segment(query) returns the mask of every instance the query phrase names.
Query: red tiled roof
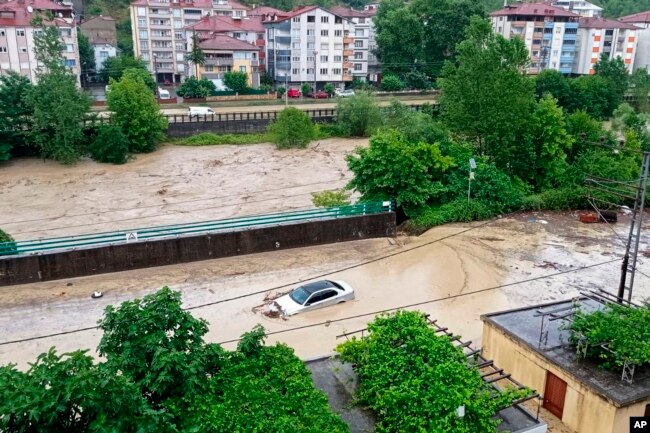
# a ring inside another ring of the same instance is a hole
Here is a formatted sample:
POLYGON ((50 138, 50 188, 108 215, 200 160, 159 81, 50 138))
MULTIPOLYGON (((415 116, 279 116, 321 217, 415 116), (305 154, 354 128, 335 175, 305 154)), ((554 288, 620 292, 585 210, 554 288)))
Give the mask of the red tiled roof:
POLYGON ((204 17, 196 24, 186 27, 188 30, 203 31, 219 33, 245 31, 262 33, 264 32, 264 28, 262 24, 262 17, 257 16, 248 18, 234 19, 228 16, 210 16, 208 17, 204 17))
POLYGON ((253 16, 274 15, 283 16, 287 14, 287 12, 271 7, 266 6, 262 6, 249 10, 247 14, 249 16, 253 16))
MULTIPOLYGON (((212 9, 212 0, 195 0, 191 1, 183 0, 179 0, 178 4, 173 2, 164 4, 165 7, 182 8, 207 9, 212 9)), ((151 0, 135 0, 130 4, 136 6, 140 6, 161 5, 161 1, 151 0)))
POLYGON ((363 18, 372 17, 375 11, 358 11, 351 8, 346 7, 342 6, 335 6, 328 9, 331 13, 347 18, 363 18))
POLYGON ((250 7, 243 5, 233 0, 228 0, 228 2, 232 9, 241 10, 250 10, 250 7))
POLYGON ((300 7, 288 12, 284 14, 276 20, 271 22, 280 22, 294 17, 302 14, 319 8, 319 6, 306 6, 304 7, 300 7))
POLYGON ((260 48, 251 44, 226 35, 215 35, 209 39, 204 40, 199 43, 199 47, 204 50, 218 50, 241 51, 258 51, 260 48))
POLYGON ((93 39, 92 38, 91 45, 108 45, 113 46, 113 44, 111 42, 104 38, 100 37, 97 37, 93 39))
POLYGON ((635 30, 639 28, 637 27, 620 21, 603 18, 593 17, 581 17, 579 20, 579 26, 582 28, 610 29, 624 29, 635 30))
MULTIPOLYGON (((0 26, 12 27, 19 26, 31 26, 31 22, 34 17, 33 13, 28 12, 27 8, 31 6, 34 11, 43 11, 47 10, 55 12, 66 12, 66 16, 73 12, 70 6, 61 5, 50 0, 27 0, 19 2, 15 0, 11 0, 4 3, 0 3, 0 12, 14 12, 13 17, 0 17, 0 26)), ((63 26, 72 24, 55 17, 54 24, 63 26)))
POLYGON ((646 12, 642 12, 622 17, 618 18, 619 21, 627 23, 650 23, 650 11, 644 11, 646 12))
POLYGON ((527 16, 549 16, 572 17, 578 17, 580 16, 561 8, 544 3, 518 3, 520 4, 510 5, 504 8, 491 13, 490 16, 508 16, 512 15, 527 16))
POLYGON ((81 23, 82 25, 96 20, 109 21, 115 21, 115 19, 109 16, 105 16, 101 15, 99 16, 98 16, 85 20, 81 23))

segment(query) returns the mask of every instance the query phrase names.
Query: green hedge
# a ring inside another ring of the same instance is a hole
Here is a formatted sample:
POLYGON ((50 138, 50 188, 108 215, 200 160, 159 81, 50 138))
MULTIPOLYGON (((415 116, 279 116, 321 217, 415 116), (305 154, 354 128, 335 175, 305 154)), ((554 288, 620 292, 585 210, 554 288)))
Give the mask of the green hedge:
MULTIPOLYGON (((247 89, 237 94, 242 95, 263 95, 269 93, 268 91, 260 89, 247 89)), ((236 92, 228 90, 224 91, 214 91, 210 92, 210 96, 234 96, 237 92, 236 92)))

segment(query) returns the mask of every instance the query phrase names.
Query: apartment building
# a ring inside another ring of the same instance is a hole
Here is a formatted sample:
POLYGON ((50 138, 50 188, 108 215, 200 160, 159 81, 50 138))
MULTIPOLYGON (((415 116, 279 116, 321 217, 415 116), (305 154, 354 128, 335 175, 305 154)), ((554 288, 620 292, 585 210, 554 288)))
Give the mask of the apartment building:
MULTIPOLYGON (((264 54, 265 38, 265 29, 262 24, 262 16, 247 16, 243 17, 225 16, 210 16, 202 18, 198 23, 185 28, 188 46, 191 50, 194 33, 201 40, 213 39, 217 36, 224 36, 247 43, 250 46, 254 46, 259 52, 248 70, 251 72, 259 72, 265 70, 265 58, 264 54), (253 71, 250 68, 256 69, 253 71)), ((227 41, 227 39, 220 38, 214 41, 224 45, 227 41)), ((194 74, 193 68, 190 68, 188 76, 194 74)))
POLYGON ((284 16, 263 22, 266 32, 266 50, 267 68, 277 84, 284 85, 298 85, 306 82, 320 89, 328 82, 339 86, 353 80, 354 49, 355 45, 354 24, 348 19, 317 6, 310 6, 291 11, 284 16))
POLYGON ((631 24, 603 18, 593 18, 581 17, 579 23, 577 46, 577 55, 573 70, 573 74, 595 74, 593 67, 604 53, 610 60, 619 57, 623 60, 629 72, 632 72, 637 43, 636 31, 639 29, 631 24))
POLYGON ((218 16, 222 16, 243 17, 247 16, 247 13, 250 8, 239 3, 231 0, 213 0, 213 15, 218 16))
POLYGON ((43 16, 50 13, 55 18, 50 22, 45 22, 45 25, 54 25, 58 27, 64 49, 65 64, 79 80, 80 72, 80 65, 77 38, 77 31, 71 6, 58 3, 48 0, 11 0, 0 4, 0 74, 10 70, 29 78, 35 84, 38 65, 34 53, 34 36, 42 30, 32 25, 32 21, 35 16, 43 16))
POLYGON ((602 17, 603 12, 603 8, 596 5, 592 3, 582 0, 556 0, 550 2, 551 5, 562 8, 573 13, 586 17, 602 17))
POLYGON ((545 69, 553 69, 569 75, 572 71, 576 55, 576 43, 580 16, 561 8, 543 3, 518 3, 494 12, 490 14, 494 31, 506 38, 521 37, 529 51, 531 60, 527 73, 536 74, 545 69))
POLYGON ((96 71, 100 71, 103 69, 103 65, 106 60, 111 57, 115 57, 117 54, 117 47, 107 40, 100 37, 96 37, 90 41, 90 43, 94 51, 95 63, 95 67, 96 71))
POLYGON ((158 83, 169 82, 179 82, 187 76, 187 66, 185 58, 188 49, 185 28, 198 23, 204 17, 212 13, 212 0, 141 0, 137 0, 130 5, 134 54, 144 60, 158 83))
POLYGON ((352 72, 353 78, 362 81, 367 81, 369 77, 371 61, 376 63, 376 57, 371 52, 371 47, 374 47, 374 26, 372 20, 375 13, 364 11, 359 11, 349 8, 341 6, 336 6, 328 10, 333 13, 347 19, 355 28, 349 32, 354 37, 353 54, 353 65, 352 72))
POLYGON ((636 36, 638 40, 634 60, 634 69, 644 68, 650 70, 650 11, 643 12, 619 18, 618 21, 637 27, 636 36))
POLYGON ((199 78, 205 78, 213 81, 219 90, 224 88, 223 81, 224 73, 232 71, 236 71, 246 73, 248 77, 248 84, 252 87, 258 87, 260 83, 259 58, 260 47, 256 46, 244 41, 222 34, 215 34, 208 39, 200 41, 199 46, 205 54, 205 64, 198 67, 199 71, 199 78))

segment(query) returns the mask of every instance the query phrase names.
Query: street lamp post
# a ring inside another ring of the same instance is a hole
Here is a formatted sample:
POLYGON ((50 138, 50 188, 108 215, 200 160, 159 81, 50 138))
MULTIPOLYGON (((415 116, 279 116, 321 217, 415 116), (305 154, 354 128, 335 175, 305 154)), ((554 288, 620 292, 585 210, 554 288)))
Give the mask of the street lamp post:
POLYGON ((288 104, 288 73, 285 73, 285 106, 289 105, 288 104))
POLYGON ((474 178, 474 172, 471 170, 476 169, 476 164, 475 159, 471 158, 469 161, 470 168, 469 170, 468 191, 468 204, 469 206, 471 191, 471 182, 474 178))
POLYGON ((155 54, 153 54, 154 70, 154 81, 156 82, 156 86, 158 84, 157 67, 157 57, 159 57, 155 54))

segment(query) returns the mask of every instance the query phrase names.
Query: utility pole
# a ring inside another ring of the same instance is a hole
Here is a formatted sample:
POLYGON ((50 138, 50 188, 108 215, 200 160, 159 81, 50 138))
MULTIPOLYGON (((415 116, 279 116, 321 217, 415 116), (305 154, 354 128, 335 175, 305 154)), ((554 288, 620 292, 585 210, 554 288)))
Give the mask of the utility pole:
POLYGON ((636 196, 630 224, 630 228, 621 270, 621 275, 617 298, 620 304, 626 298, 629 303, 631 300, 634 282, 643 217, 645 200, 645 193, 647 185, 650 162, 650 152, 644 152, 641 168, 641 172, 638 185, 636 189, 636 196), (629 273, 629 281, 627 278, 629 273), (627 298, 625 293, 627 290, 627 298))
POLYGON ((475 159, 471 158, 469 161, 470 168, 469 170, 468 191, 468 206, 470 202, 471 190, 471 182, 474 178, 474 174, 471 170, 476 169, 476 166, 475 159))
POLYGON ((285 73, 285 107, 288 106, 288 75, 289 74, 285 73))

